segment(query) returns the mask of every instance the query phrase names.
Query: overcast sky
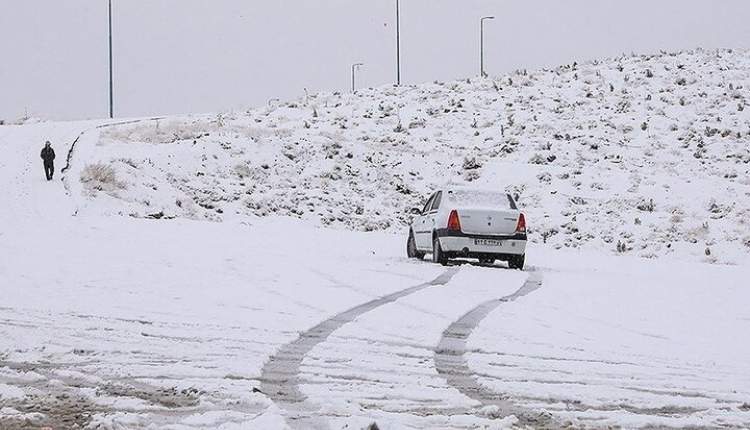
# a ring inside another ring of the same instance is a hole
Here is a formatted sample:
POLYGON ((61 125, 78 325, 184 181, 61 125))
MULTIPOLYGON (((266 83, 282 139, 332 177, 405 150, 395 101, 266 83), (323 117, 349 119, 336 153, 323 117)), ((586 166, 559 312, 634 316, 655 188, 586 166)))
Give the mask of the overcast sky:
MULTIPOLYGON (((311 90, 349 90, 351 63, 360 61, 367 64, 358 75, 361 86, 376 86, 395 82, 395 0, 114 0, 115 116, 207 112, 255 106, 275 97, 286 99, 301 96, 305 87, 311 90)), ((633 52, 640 53, 698 47, 750 48, 750 0, 402 0, 402 79, 407 84, 467 77, 479 74, 479 17, 494 14, 498 19, 488 22, 486 33, 486 68, 492 74, 633 52)), ((108 113, 107 0, 0 0, 0 118, 13 119, 25 114, 58 119, 105 117, 108 113)))

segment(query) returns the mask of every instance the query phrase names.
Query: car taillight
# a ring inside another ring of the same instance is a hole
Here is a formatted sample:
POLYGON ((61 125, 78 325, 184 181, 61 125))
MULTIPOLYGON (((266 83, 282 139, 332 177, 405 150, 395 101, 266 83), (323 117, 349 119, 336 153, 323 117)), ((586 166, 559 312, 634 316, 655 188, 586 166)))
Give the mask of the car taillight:
POLYGON ((526 224, 525 217, 523 213, 521 213, 519 217, 516 229, 516 232, 521 233, 526 233, 526 224))
POLYGON ((460 221, 457 210, 453 209, 455 210, 452 210, 449 216, 448 223, 448 230, 455 231, 461 231, 461 226, 460 221))

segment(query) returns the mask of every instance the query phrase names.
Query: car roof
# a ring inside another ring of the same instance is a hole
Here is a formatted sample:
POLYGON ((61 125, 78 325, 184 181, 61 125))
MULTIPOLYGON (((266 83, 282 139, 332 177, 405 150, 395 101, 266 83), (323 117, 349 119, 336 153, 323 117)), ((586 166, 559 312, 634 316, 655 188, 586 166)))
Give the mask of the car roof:
POLYGON ((447 187, 441 190, 448 193, 455 192, 466 192, 487 193, 510 194, 502 189, 477 188, 465 186, 450 186, 452 187, 447 187))

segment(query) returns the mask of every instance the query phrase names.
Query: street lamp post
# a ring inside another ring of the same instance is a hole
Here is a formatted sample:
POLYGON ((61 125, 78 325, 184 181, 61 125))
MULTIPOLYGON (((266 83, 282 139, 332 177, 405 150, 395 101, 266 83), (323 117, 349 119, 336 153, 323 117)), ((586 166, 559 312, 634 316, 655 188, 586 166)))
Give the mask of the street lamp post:
POLYGON ((484 20, 493 20, 496 18, 493 16, 485 16, 480 19, 480 77, 486 77, 487 75, 485 71, 484 62, 484 20))
POLYGON ((400 0, 396 0, 396 51, 397 73, 397 86, 401 86, 401 64, 400 59, 401 61, 400 54, 400 0))
POLYGON ((113 118, 113 66, 112 31, 112 0, 109 0, 109 6, 108 10, 109 20, 109 110, 110 118, 113 118))
POLYGON ((364 65, 364 63, 356 63, 352 65, 351 76, 351 81, 352 79, 351 86, 351 92, 355 92, 356 87, 355 74, 357 68, 364 65))

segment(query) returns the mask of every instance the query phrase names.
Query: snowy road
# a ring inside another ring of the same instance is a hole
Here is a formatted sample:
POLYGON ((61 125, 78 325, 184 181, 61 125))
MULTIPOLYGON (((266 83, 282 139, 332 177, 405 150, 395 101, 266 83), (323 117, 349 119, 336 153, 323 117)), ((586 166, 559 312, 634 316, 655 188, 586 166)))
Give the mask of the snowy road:
MULTIPOLYGON (((511 410, 522 423, 541 427, 569 421, 576 427, 654 427, 745 428, 749 422, 750 384, 746 345, 731 334, 748 328, 747 291, 739 282, 746 269, 672 264, 683 274, 663 272, 655 265, 641 267, 647 282, 625 276, 638 261, 617 260, 623 267, 611 272, 584 268, 563 252, 535 257, 560 263, 527 273, 466 265, 446 271, 429 263, 413 263, 399 256, 401 237, 336 232, 283 223, 248 227, 186 223, 99 221, 64 228, 57 239, 78 240, 78 254, 52 249, 39 251, 37 257, 48 262, 46 272, 28 268, 23 255, 7 255, 0 267, 4 300, 0 309, 0 423, 6 428, 37 428, 68 423, 104 429, 159 427, 173 429, 218 428, 362 428, 375 421, 382 428, 458 429, 505 428, 516 420, 503 418, 511 410), (291 254, 274 238, 291 228, 312 247, 337 244, 309 261, 310 252, 291 254), (634 306, 634 297, 650 297, 654 304, 634 306), (710 293, 702 290, 706 278, 719 282, 710 293), (543 288, 537 288, 538 274, 544 274, 543 288), (190 244, 215 251, 206 255, 190 244), (119 244, 103 250, 102 242, 119 244), (346 254, 348 265, 337 264, 346 254), (363 240, 371 249, 359 249, 363 240)), ((19 240, 10 231, 4 240, 19 240)), ((607 258, 594 264, 606 268, 607 258)))
MULTIPOLYGON (((45 271, 35 270, 21 251, 6 254, 0 269, 4 299, 0 311, 0 389, 4 423, 16 422, 19 415, 40 426, 69 421, 104 428, 145 428, 151 423, 166 428, 293 428, 310 416, 323 428, 361 428, 374 421, 384 428, 501 428, 513 421, 500 421, 507 409, 493 409, 493 393, 535 415, 546 409, 554 419, 594 427, 622 423, 627 427, 658 425, 741 428, 748 422, 746 406, 750 398, 746 345, 729 335, 748 328, 747 291, 737 282, 745 273, 739 268, 673 266, 686 272, 671 283, 662 281, 625 286, 615 281, 624 275, 576 267, 565 254, 553 255, 561 264, 542 269, 545 285, 525 296, 528 275, 500 268, 461 266, 444 285, 421 284, 444 273, 438 265, 409 262, 399 256, 401 237, 346 233, 265 223, 252 227, 184 223, 100 221, 42 230, 58 240, 77 241, 77 254, 54 248, 38 250, 36 258, 45 262, 45 271), (336 243, 335 252, 290 254, 274 237, 291 228, 311 246, 336 243), (444 360, 446 350, 463 351, 459 372, 444 360), (657 307, 633 307, 631 296, 650 297, 657 307), (701 293, 704 277, 720 281, 709 296, 701 293), (456 333, 470 332, 463 345, 452 344, 456 333), (612 286, 604 289, 597 279, 608 279, 612 286), (348 265, 337 264, 346 254, 348 265), (689 327, 689 336, 676 328, 689 327), (612 309, 610 301, 624 305, 612 309)), ((21 231, 4 233, 4 245, 30 238, 21 231)))
POLYGON ((519 419, 519 424, 530 426, 534 428, 557 428, 560 424, 554 424, 549 415, 531 410, 525 410, 508 399, 506 394, 492 390, 478 382, 476 373, 470 368, 465 356, 467 340, 482 321, 492 312, 504 303, 512 302, 533 292, 542 286, 543 278, 542 274, 534 268, 528 268, 531 274, 519 290, 510 295, 483 303, 472 310, 451 325, 445 330, 435 353, 435 363, 438 373, 445 378, 448 384, 455 388, 467 397, 477 401, 486 406, 495 407, 491 409, 500 416, 514 416, 519 419))
POLYGON ((305 403, 306 397, 299 391, 299 386, 302 381, 299 377, 300 369, 305 356, 318 345, 326 341, 333 332, 367 312, 429 287, 444 285, 455 275, 457 269, 450 269, 432 281, 399 291, 363 304, 327 319, 309 330, 301 334, 297 340, 280 348, 269 360, 264 367, 261 375, 262 389, 277 404, 293 414, 290 418, 294 428, 327 428, 324 419, 316 414, 314 407, 305 403))

